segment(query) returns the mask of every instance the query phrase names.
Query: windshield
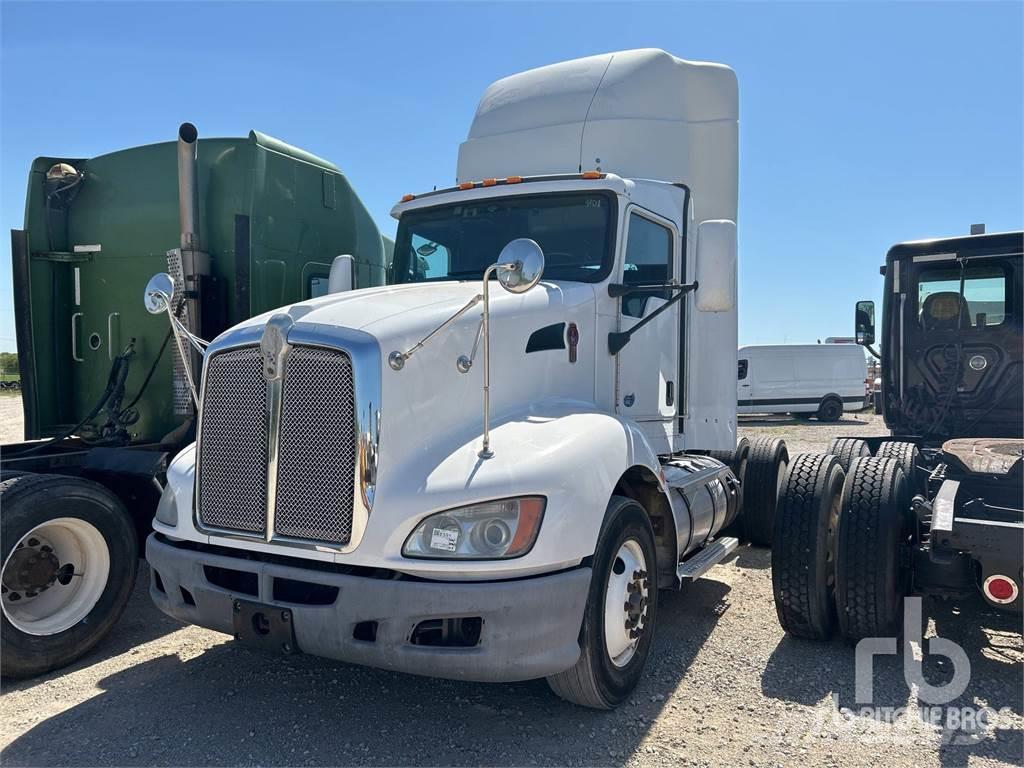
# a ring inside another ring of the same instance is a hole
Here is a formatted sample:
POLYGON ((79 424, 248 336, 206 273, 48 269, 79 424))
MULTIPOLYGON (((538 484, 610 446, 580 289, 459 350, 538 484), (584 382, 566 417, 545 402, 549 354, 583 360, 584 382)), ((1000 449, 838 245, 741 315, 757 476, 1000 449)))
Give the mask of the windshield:
POLYGON ((400 219, 395 243, 393 280, 398 283, 481 279, 485 269, 496 262, 503 247, 515 238, 533 238, 545 253, 544 279, 589 282, 597 282, 606 276, 611 268, 614 196, 610 192, 530 195, 472 201, 405 212, 400 219))

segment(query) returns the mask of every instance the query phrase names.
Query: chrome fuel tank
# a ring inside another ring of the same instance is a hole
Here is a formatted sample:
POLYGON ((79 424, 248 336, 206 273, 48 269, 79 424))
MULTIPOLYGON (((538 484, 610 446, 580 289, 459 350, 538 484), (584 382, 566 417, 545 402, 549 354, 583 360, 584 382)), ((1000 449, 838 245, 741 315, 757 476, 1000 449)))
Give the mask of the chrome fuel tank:
POLYGON ((738 512, 739 497, 738 493, 739 483, 729 467, 717 460, 708 456, 683 454, 674 457, 663 464, 664 475, 670 489, 669 498, 673 513, 677 537, 677 549, 680 559, 703 545, 734 520, 738 512))

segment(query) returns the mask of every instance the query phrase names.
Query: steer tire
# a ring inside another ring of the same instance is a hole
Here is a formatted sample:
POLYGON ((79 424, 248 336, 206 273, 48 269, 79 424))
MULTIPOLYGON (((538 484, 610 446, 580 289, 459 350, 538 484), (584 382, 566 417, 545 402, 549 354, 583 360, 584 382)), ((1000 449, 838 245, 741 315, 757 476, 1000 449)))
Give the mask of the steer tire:
POLYGON ((902 441, 885 441, 880 446, 876 455, 880 458, 892 459, 896 461, 906 476, 913 490, 917 490, 916 485, 917 472, 916 468, 919 462, 919 450, 914 443, 902 441))
POLYGON ((86 653, 104 637, 120 617, 130 597, 138 567, 138 544, 134 526, 122 503, 103 486, 86 479, 50 474, 27 474, 0 482, 0 499, 2 531, 3 607, 1 625, 3 652, 0 669, 4 677, 19 678, 33 676, 65 666, 86 653), (74 567, 48 586, 32 594, 30 584, 41 578, 36 571, 14 571, 16 560, 10 559, 20 544, 36 554, 53 553, 25 563, 27 569, 39 567, 51 574, 52 569, 28 564, 40 560, 74 567), (52 626, 40 624, 38 618, 18 611, 29 600, 48 600, 35 607, 50 606, 57 597, 57 606, 50 614, 40 613, 52 626), (70 595, 63 615, 59 597, 70 595), (75 538, 75 529, 89 533, 87 538, 75 538), (61 629, 61 615, 67 618, 68 627, 61 629), (91 541, 103 544, 91 549, 86 545, 91 541), (106 576, 102 578, 104 557, 107 563, 106 576), (77 551, 65 560, 58 558, 77 551), (66 589, 77 590, 71 593, 61 593, 66 589))
POLYGON ((656 549, 653 530, 645 509, 638 502, 625 497, 613 496, 609 504, 593 560, 591 582, 579 638, 581 653, 575 665, 567 670, 547 678, 548 685, 559 697, 581 706, 598 709, 612 709, 628 697, 640 681, 652 644, 658 604, 656 549), (646 612, 643 628, 631 656, 620 666, 615 664, 609 654, 605 627, 606 599, 613 571, 622 564, 617 555, 628 541, 639 546, 647 565, 646 612))
POLYGON ((778 502, 772 546, 772 584, 778 620, 783 629, 792 636, 812 640, 827 640, 834 632, 836 621, 835 598, 835 537, 845 473, 836 456, 802 452, 793 457, 788 467, 778 502))
POLYGON ((857 458, 867 457, 871 456, 871 451, 867 443, 863 440, 855 438, 834 438, 830 445, 827 453, 835 456, 838 460, 844 471, 848 472, 853 460, 857 458))
POLYGON ((870 457, 854 459, 844 484, 840 507, 836 554, 836 597, 839 628, 843 637, 853 643, 867 637, 896 637, 900 634, 903 602, 909 587, 909 555, 913 540, 913 527, 910 517, 910 488, 903 470, 894 459, 870 457))
POLYGON ((789 455, 784 441, 779 438, 760 437, 752 443, 746 470, 746 486, 743 497, 743 508, 741 515, 743 534, 754 544, 770 546, 772 542, 772 534, 778 496, 789 460, 789 455))

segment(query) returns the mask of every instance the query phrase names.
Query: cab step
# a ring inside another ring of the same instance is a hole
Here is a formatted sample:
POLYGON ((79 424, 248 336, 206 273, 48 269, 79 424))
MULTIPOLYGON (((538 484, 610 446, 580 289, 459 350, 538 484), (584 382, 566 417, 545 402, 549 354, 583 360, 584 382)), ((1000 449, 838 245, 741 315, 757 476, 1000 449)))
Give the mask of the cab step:
POLYGON ((739 541, 734 537, 722 537, 705 547, 701 551, 679 564, 677 568, 677 577, 681 583, 685 581, 694 581, 702 576, 715 565, 723 560, 737 548, 739 541))

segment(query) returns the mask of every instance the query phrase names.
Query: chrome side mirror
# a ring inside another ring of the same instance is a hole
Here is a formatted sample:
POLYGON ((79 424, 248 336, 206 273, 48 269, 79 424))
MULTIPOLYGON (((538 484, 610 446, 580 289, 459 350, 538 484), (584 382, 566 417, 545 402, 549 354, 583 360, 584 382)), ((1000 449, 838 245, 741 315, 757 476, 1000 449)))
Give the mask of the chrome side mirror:
POLYGON ((174 281, 167 273, 157 273, 148 281, 144 293, 144 305, 147 311, 152 314, 160 314, 166 311, 171 304, 174 293, 174 281))
POLYGON ((528 238, 519 238, 509 242, 502 250, 498 257, 497 276, 498 281, 504 289, 512 293, 520 294, 532 289, 541 279, 545 265, 544 253, 538 243, 528 238))
POLYGON ((172 308, 172 301, 174 294, 174 280, 166 273, 157 273, 148 282, 144 292, 144 305, 147 311, 152 314, 166 313, 168 317, 194 403, 198 410, 199 404, 198 395, 192 370, 193 366, 185 345, 189 344, 202 355, 208 343, 191 333, 185 325, 175 316, 175 312, 172 308))

